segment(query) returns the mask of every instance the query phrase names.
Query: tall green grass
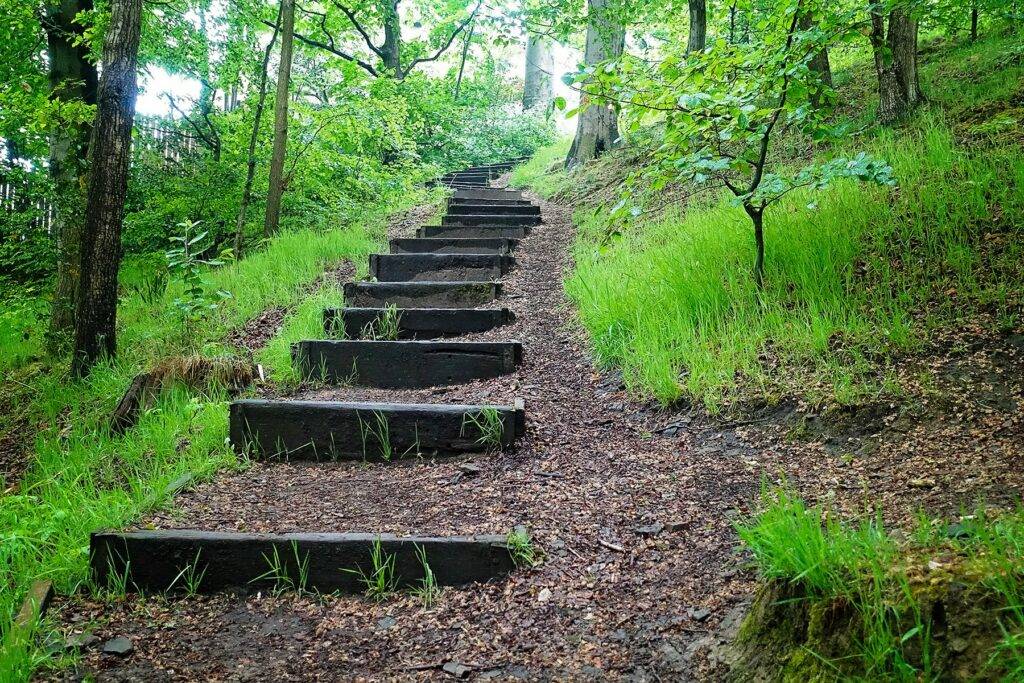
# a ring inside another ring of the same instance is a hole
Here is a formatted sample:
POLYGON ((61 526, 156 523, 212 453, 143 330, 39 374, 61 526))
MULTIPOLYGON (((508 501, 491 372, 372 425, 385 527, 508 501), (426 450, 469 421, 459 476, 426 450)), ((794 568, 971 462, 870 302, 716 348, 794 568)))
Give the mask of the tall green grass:
POLYGON ((915 127, 899 134, 883 132, 869 143, 870 152, 890 162, 901 185, 898 192, 844 181, 818 194, 798 193, 771 209, 766 219, 767 264, 765 292, 758 292, 752 280, 753 242, 749 220, 724 198, 669 211, 657 220, 628 227, 612 245, 599 246, 607 225, 602 211, 580 216, 581 236, 575 249, 576 269, 565 285, 591 335, 599 361, 622 366, 628 385, 668 403, 685 396, 719 409, 739 384, 767 394, 800 385, 820 388, 820 397, 849 402, 879 388, 866 357, 910 351, 923 342, 932 324, 969 314, 978 306, 994 307, 1006 327, 1019 324, 1009 303, 1021 286, 1018 219, 1024 214, 1024 156, 1015 149, 991 149, 973 156, 956 144, 950 126, 939 116, 924 116, 915 127), (997 206, 1003 221, 997 228, 1011 237, 997 247, 984 241, 997 206))
MULTIPOLYGON (((935 669, 931 601, 940 600, 945 583, 962 582, 964 592, 975 596, 981 610, 985 596, 991 596, 1000 608, 989 615, 981 613, 982 623, 998 623, 1003 637, 994 641, 985 671, 971 672, 986 680, 997 678, 996 672, 1004 672, 1006 680, 1017 680, 1024 669, 1024 594, 1020 579, 1024 566, 1024 508, 993 517, 982 508, 964 517, 956 534, 949 534, 945 522, 921 516, 908 538, 899 541, 887 532, 878 516, 867 515, 849 524, 840 522, 834 510, 809 506, 786 488, 764 488, 759 512, 737 524, 738 535, 753 555, 753 563, 763 578, 797 584, 804 599, 825 604, 837 601, 854 609, 852 623, 834 625, 840 635, 848 625, 853 636, 841 660, 824 663, 843 679, 916 681, 941 679, 942 672, 935 669), (928 574, 927 565, 935 558, 941 558, 942 573, 928 574)), ((970 623, 956 624, 962 635, 970 623)))
MULTIPOLYGON (((228 332, 272 306, 290 307, 309 323, 315 306, 336 298, 323 286, 311 297, 308 290, 327 268, 345 259, 362 260, 383 241, 386 215, 425 199, 420 192, 384 198, 379 206, 367 207, 361 224, 328 230, 306 230, 282 233, 243 260, 207 273, 211 288, 228 290, 233 296, 190 334, 169 306, 182 287, 174 282, 160 299, 148 305, 135 294, 124 295, 118 310, 118 359, 97 366, 85 380, 73 381, 68 376, 66 359, 41 360, 6 369, 3 390, 12 404, 20 404, 29 426, 39 426, 29 468, 14 491, 0 497, 0 629, 3 638, 0 653, 0 679, 24 680, 46 655, 12 631, 9 623, 33 580, 50 578, 59 592, 72 592, 87 579, 89 533, 100 528, 125 526, 162 500, 167 485, 185 473, 200 478, 238 463, 226 444, 228 394, 220 387, 197 391, 178 386, 168 390, 125 436, 112 436, 105 428, 109 415, 133 377, 165 357, 194 353, 211 356, 238 353, 224 340, 228 332)), ((259 355, 283 378, 287 372, 286 344, 275 341, 259 355)), ((295 312, 286 321, 286 330, 295 328, 295 312)), ((39 350, 40 338, 31 336, 39 350)))

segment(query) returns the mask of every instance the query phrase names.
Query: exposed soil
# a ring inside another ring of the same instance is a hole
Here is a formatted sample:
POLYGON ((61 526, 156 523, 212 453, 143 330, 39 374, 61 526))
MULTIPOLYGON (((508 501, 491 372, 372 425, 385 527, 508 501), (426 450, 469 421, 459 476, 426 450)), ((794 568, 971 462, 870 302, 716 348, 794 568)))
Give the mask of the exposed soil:
POLYGON ((490 584, 445 589, 437 605, 426 611, 409 595, 376 603, 357 596, 325 597, 242 595, 98 602, 82 595, 60 599, 53 609, 68 633, 91 632, 103 640, 122 634, 132 640, 133 652, 121 658, 88 648, 76 672, 45 672, 41 678, 77 677, 87 672, 101 680, 304 680, 445 678, 674 680, 721 677, 715 661, 706 657, 723 621, 736 622, 737 608, 753 593, 754 577, 744 566, 731 523, 749 511, 761 481, 786 478, 812 499, 831 499, 848 512, 878 500, 891 521, 904 521, 918 506, 949 513, 982 497, 997 502, 1020 495, 1024 351, 1019 340, 978 337, 977 347, 951 348, 934 366, 955 396, 938 401, 938 387, 929 387, 905 407, 881 406, 842 422, 831 416, 823 420, 797 404, 773 409, 748 424, 721 425, 699 414, 664 411, 630 398, 616 376, 597 372, 562 288, 573 232, 568 209, 542 203, 544 221, 515 253, 517 266, 505 279, 505 303, 517 316, 513 324, 465 339, 520 340, 524 346, 524 363, 514 375, 452 387, 409 391, 309 387, 295 397, 449 403, 526 401, 527 434, 508 452, 469 458, 481 471, 467 476, 456 459, 389 464, 255 464, 179 495, 174 508, 139 522, 143 527, 265 531, 345 531, 441 534, 505 533, 517 525, 526 525, 547 556, 542 565, 490 584))

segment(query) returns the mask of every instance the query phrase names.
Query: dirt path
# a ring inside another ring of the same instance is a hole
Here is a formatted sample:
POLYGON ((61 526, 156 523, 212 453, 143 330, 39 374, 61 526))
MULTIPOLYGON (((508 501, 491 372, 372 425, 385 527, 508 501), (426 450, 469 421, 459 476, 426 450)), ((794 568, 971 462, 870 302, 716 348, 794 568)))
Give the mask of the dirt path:
POLYGON ((726 512, 748 502, 756 476, 741 460, 694 457, 687 441, 661 438, 652 433, 663 421, 629 401, 620 386, 595 372, 561 287, 573 231, 567 210, 544 204, 544 223, 516 250, 517 267, 506 279, 505 302, 517 316, 513 324, 473 338, 518 339, 525 345, 525 362, 514 375, 444 389, 400 391, 334 388, 301 394, 302 398, 342 399, 373 398, 396 401, 510 403, 515 396, 526 399, 528 431, 515 448, 503 454, 389 466, 353 464, 256 464, 242 473, 224 475, 178 497, 176 508, 142 522, 142 526, 258 531, 365 531, 436 534, 503 533, 524 524, 548 557, 537 569, 520 571, 504 582, 443 591, 439 604, 426 611, 411 597, 397 597, 378 604, 359 597, 317 599, 288 596, 217 596, 100 606, 77 600, 63 607, 63 618, 102 616, 101 637, 121 632, 134 640, 134 654, 122 660, 90 654, 85 666, 105 680, 225 678, 235 680, 423 677, 442 673, 415 668, 455 662, 498 677, 553 678, 678 675, 686 663, 681 653, 694 637, 711 628, 728 603, 723 595, 745 595, 749 579, 733 570, 733 541, 726 512), (461 466, 471 463, 480 471, 463 472, 461 466))
POLYGON ((981 493, 1001 497, 1020 491, 1020 382, 997 408, 905 429, 883 409, 870 420, 854 420, 838 434, 824 431, 793 440, 791 414, 746 427, 723 427, 696 416, 658 411, 630 399, 615 378, 595 371, 561 285, 574 232, 567 209, 542 203, 544 222, 516 251, 517 266, 506 279, 504 303, 515 312, 516 322, 473 339, 519 339, 526 360, 516 373, 498 379, 433 390, 395 391, 343 388, 308 391, 296 397, 461 403, 526 401, 528 431, 512 450, 494 455, 390 465, 257 463, 180 495, 175 508, 142 521, 141 526, 249 531, 360 531, 437 534, 505 533, 519 524, 527 527, 546 556, 544 563, 499 582, 444 590, 438 603, 427 611, 410 595, 397 596, 380 603, 353 596, 323 598, 232 594, 100 603, 78 596, 60 601, 57 612, 69 632, 90 631, 102 639, 123 635, 134 641, 132 655, 119 659, 88 649, 81 667, 102 680, 277 680, 408 679, 465 677, 542 680, 684 680, 711 677, 703 646, 753 590, 753 576, 738 553, 731 520, 748 511, 761 481, 786 476, 811 498, 834 498, 850 509, 875 496, 897 520, 924 502, 946 510, 981 493), (980 447, 945 462, 936 481, 917 482, 913 475, 948 449, 940 444, 978 445, 977 424, 990 432, 980 447), (949 439, 935 441, 940 426, 949 439))

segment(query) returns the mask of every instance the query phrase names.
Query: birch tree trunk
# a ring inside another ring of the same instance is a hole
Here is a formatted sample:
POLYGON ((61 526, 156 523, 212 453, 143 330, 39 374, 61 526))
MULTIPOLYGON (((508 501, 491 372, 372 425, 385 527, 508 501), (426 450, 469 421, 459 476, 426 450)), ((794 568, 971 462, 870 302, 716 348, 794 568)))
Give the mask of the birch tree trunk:
POLYGON ((103 67, 97 95, 97 111, 90 142, 90 171, 82 248, 82 259, 75 324, 75 340, 71 372, 76 377, 85 376, 102 356, 114 356, 116 349, 116 313, 118 289, 118 273, 121 256, 121 234, 131 152, 131 138, 137 91, 137 60, 140 37, 142 0, 112 0, 111 17, 103 52, 103 67))

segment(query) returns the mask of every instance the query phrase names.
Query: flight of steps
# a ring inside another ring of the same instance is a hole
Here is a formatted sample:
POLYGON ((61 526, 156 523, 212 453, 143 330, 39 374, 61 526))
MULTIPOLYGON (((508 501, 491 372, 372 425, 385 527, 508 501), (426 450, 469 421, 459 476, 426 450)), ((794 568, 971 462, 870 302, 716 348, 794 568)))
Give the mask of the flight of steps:
MULTIPOLYGON (((437 387, 514 373, 524 354, 519 341, 459 341, 450 338, 496 329, 512 321, 511 311, 494 304, 501 299, 501 278, 513 268, 516 245, 541 223, 540 209, 517 192, 488 187, 491 179, 507 171, 515 162, 476 167, 445 176, 441 181, 455 190, 440 225, 419 227, 416 237, 390 240, 390 253, 370 255, 370 280, 344 284, 345 307, 324 310, 324 338, 299 341, 292 348, 293 361, 303 375, 321 382, 386 389, 437 387)), ((510 573, 515 567, 504 536, 435 537, 397 537, 372 533, 253 534, 179 530, 94 533, 91 544, 91 567, 99 585, 125 579, 144 592, 186 588, 182 577, 202 575, 198 591, 279 584, 284 576, 303 581, 308 589, 323 592, 362 590, 358 576, 373 571, 371 555, 376 545, 394 557, 398 586, 414 586, 425 574, 416 549, 425 549, 430 569, 441 586, 484 580, 510 573), (267 571, 271 556, 276 568, 267 571)), ((525 432, 525 410, 521 399, 510 405, 466 405, 246 399, 232 402, 230 409, 230 441, 236 450, 258 460, 360 461, 383 463, 409 458, 449 456, 507 448, 525 432)))

